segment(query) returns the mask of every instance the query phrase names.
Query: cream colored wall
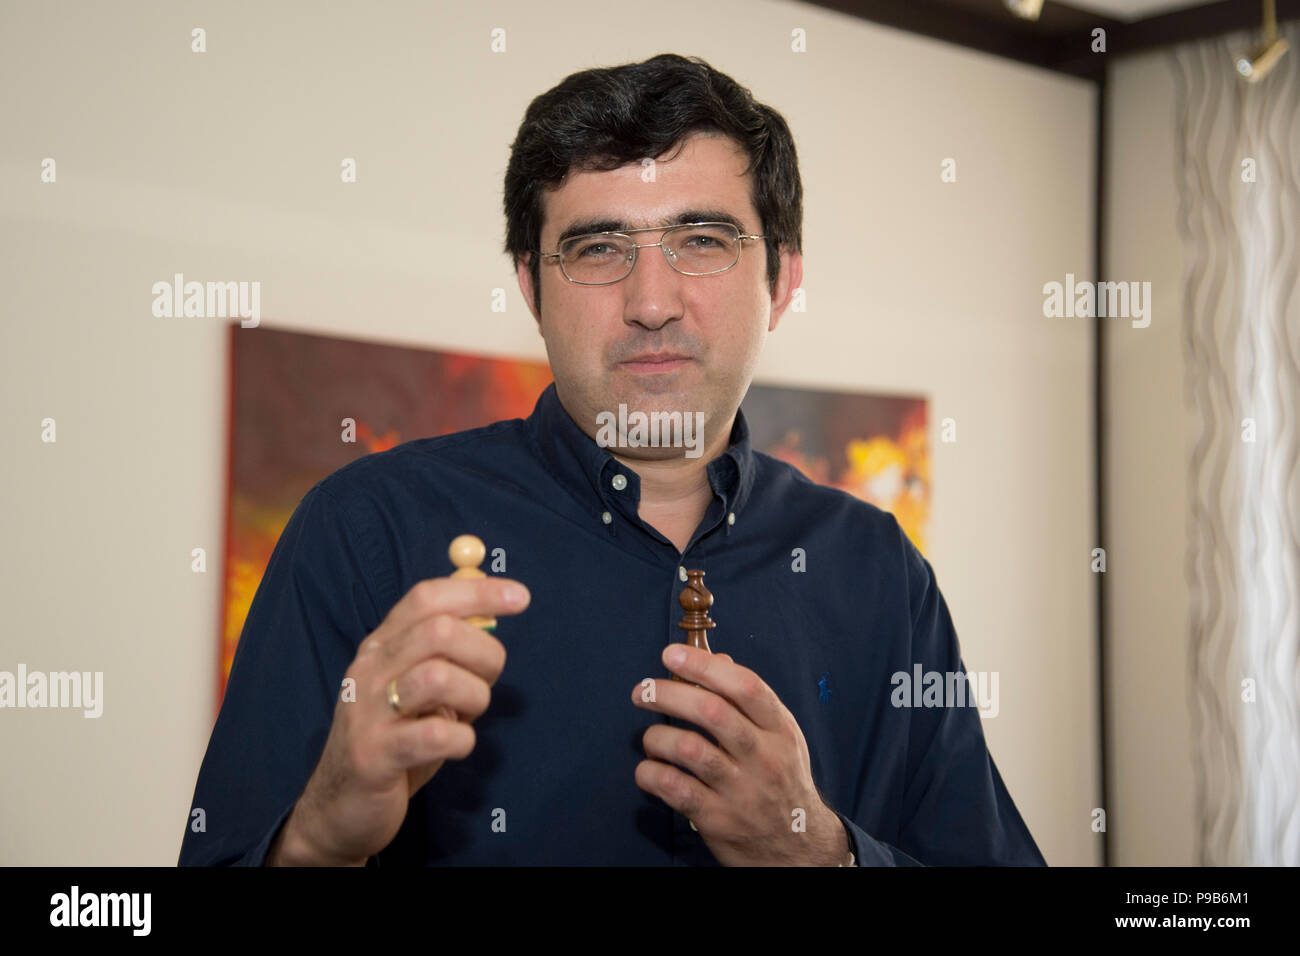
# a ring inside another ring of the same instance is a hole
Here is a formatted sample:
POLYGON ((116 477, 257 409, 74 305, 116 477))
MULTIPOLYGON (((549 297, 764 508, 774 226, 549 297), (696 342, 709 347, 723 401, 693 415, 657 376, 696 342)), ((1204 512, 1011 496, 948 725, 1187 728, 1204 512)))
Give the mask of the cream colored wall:
POLYGON ((1106 351, 1107 399, 1110 408, 1107 456, 1110 734, 1113 804, 1108 820, 1116 865, 1196 865, 1196 846, 1188 641, 1188 589, 1185 574, 1189 419, 1184 404, 1184 368, 1182 347, 1183 265, 1177 225, 1173 81, 1164 51, 1116 62, 1110 78, 1108 279, 1152 282, 1151 326, 1138 330, 1125 323, 1112 323, 1106 351))
POLYGON ((651 18, 629 4, 585 27, 574 24, 587 3, 465 5, 260 3, 92 5, 6 4, 0 12, 0 177, 0 300, 4 308, 0 373, 6 455, 0 512, 6 614, 0 668, 103 670, 106 705, 98 721, 65 711, 0 711, 0 863, 172 864, 212 719, 224 463, 224 322, 152 317, 150 285, 179 271, 192 278, 260 281, 265 324, 428 347, 540 358, 545 355, 502 254, 501 180, 510 144, 528 100, 579 68, 637 60, 667 50, 704 56, 785 114, 797 138, 806 190, 806 313, 786 315, 759 369, 763 381, 930 396, 935 503, 929 550, 971 669, 1000 672, 1000 714, 983 725, 1001 772, 1049 863, 1090 864, 1098 858, 1089 812, 1097 803, 1090 409, 1090 336, 1085 322, 1042 317, 1042 283, 1090 272, 1094 95, 1090 85, 793 3, 664 0, 651 18), (359 183, 339 184, 342 157, 358 158, 359 183), (191 548, 207 548, 209 573, 190 572, 191 548), (507 53, 488 52, 491 28, 506 28, 507 53), (958 441, 938 443, 937 422, 954 418, 958 441), (189 52, 192 27, 206 28, 208 53, 189 52), (39 163, 56 158, 58 183, 40 184, 39 163), (39 422, 57 419, 58 443, 40 442, 39 422), (940 183, 940 162, 957 159, 958 182, 940 183), (490 311, 493 289, 507 290, 508 312, 490 311), (807 53, 790 52, 793 29, 806 30, 807 53))

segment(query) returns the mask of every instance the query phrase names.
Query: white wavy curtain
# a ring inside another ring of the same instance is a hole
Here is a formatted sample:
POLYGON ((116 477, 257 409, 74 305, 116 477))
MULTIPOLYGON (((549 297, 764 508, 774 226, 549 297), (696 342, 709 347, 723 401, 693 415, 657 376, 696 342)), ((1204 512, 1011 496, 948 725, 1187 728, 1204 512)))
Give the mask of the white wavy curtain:
POLYGON ((1175 81, 1179 227, 1183 240, 1185 397, 1191 412, 1187 573, 1191 599, 1189 619, 1200 863, 1204 865, 1299 865, 1300 855, 1300 288, 1300 22, 1279 25, 1291 48, 1262 83, 1246 84, 1234 71, 1235 56, 1253 45, 1258 35, 1246 32, 1178 46, 1168 54, 1175 81), (1255 182, 1243 182, 1252 160, 1255 182))

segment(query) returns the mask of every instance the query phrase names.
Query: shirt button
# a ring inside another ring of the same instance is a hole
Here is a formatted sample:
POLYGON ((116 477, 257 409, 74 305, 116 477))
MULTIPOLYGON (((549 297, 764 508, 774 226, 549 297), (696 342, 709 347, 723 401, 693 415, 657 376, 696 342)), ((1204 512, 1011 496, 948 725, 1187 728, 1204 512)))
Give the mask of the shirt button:
POLYGON ((727 521, 728 525, 735 525, 735 516, 734 512, 730 512, 728 516, 727 521))
POLYGON ((601 518, 604 523, 608 525, 612 522, 612 514, 608 511, 602 512, 601 518))
POLYGON ((615 490, 620 491, 624 490, 627 485, 627 478, 622 474, 615 474, 611 480, 611 484, 615 490))
POLYGON ((679 579, 683 582, 687 582, 688 578, 686 570, 683 566, 679 566, 679 579))

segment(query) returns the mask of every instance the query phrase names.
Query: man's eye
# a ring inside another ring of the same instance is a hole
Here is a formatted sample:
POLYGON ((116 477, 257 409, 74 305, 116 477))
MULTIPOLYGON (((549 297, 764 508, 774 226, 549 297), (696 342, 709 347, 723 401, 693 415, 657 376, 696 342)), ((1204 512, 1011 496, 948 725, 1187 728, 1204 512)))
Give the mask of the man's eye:
POLYGON ((578 251, 578 256, 599 256, 606 255, 615 250, 610 244, 601 242, 587 244, 578 251))

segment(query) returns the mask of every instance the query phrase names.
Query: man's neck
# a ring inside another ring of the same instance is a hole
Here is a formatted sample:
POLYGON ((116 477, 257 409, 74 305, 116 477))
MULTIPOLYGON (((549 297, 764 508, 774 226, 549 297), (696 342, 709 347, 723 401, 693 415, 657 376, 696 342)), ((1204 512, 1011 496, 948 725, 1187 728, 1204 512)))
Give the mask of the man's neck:
POLYGON ((614 454, 615 459, 637 473, 640 479, 639 516, 671 541, 681 553, 685 551, 691 537, 706 512, 713 495, 707 472, 707 464, 722 454, 728 446, 734 423, 734 414, 715 441, 697 458, 681 456, 663 459, 633 459, 614 454))

